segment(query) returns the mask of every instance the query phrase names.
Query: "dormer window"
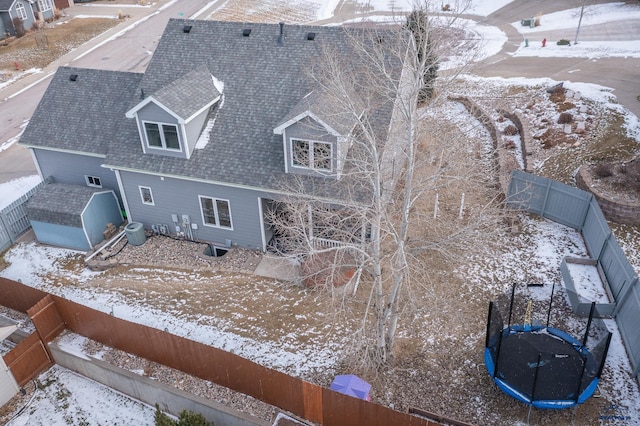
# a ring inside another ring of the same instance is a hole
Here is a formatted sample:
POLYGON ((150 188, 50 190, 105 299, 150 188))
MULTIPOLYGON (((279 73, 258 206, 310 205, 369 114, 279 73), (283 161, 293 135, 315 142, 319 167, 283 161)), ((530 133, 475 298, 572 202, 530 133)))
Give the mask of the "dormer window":
POLYGON ((332 143, 309 140, 295 139, 291 139, 291 143, 292 163, 294 167, 306 168, 308 169, 322 171, 332 171, 332 143))
POLYGON ((178 133, 178 129, 176 125, 170 124, 148 122, 144 122, 144 127, 148 146, 151 148, 171 150, 180 151, 181 149, 178 133))

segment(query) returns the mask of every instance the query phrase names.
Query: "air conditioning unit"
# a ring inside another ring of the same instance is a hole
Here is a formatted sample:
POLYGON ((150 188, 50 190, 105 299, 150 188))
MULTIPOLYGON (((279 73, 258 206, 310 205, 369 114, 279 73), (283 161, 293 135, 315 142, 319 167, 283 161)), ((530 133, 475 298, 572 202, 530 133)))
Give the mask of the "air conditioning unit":
POLYGON ((168 235, 169 234, 169 230, 168 226, 163 224, 159 224, 158 227, 160 234, 164 235, 168 235))

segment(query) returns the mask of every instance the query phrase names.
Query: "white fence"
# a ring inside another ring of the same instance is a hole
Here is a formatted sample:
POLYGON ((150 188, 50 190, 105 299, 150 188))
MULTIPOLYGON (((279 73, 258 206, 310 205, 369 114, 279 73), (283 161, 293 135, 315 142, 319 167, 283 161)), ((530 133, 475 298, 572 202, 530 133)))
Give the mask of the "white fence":
POLYGON ((44 183, 41 183, 33 188, 16 200, 1 210, 0 211, 0 252, 2 252, 14 243, 18 237, 31 228, 27 215, 26 208, 26 204, 29 199, 44 183))

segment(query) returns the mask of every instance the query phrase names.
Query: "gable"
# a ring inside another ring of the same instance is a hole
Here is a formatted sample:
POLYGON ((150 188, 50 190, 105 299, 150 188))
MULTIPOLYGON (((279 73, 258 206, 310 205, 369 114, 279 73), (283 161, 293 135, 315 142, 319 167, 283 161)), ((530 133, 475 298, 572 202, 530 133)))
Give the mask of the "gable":
POLYGON ((153 104, 175 117, 180 124, 188 122, 196 116, 200 114, 220 99, 221 92, 216 85, 216 79, 208 70, 206 66, 201 66, 172 81, 148 96, 143 84, 139 87, 141 101, 125 113, 127 117, 132 118, 142 109, 148 105, 153 104))

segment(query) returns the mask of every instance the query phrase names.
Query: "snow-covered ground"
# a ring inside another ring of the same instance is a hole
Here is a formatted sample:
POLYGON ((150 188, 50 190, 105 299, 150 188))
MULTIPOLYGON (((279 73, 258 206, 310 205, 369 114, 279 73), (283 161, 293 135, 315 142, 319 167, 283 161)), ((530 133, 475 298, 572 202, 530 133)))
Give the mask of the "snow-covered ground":
MULTIPOLYGON (((35 393, 29 407, 8 424, 14 426, 20 425, 107 424, 153 424, 153 408, 132 400, 105 387, 56 366, 39 378, 50 385, 35 393)), ((577 23, 576 9, 542 16, 541 27, 530 29, 521 26, 519 22, 511 24, 524 36, 515 56, 576 56, 588 58, 612 56, 640 57, 640 41, 634 40, 613 43, 609 41, 587 41, 574 46, 558 46, 551 39, 544 48, 538 45, 525 46, 524 38, 540 35, 542 31, 575 27, 577 23)), ((129 306, 124 299, 77 287, 64 292, 65 297, 108 311, 113 310, 117 316, 150 325, 198 340, 211 339, 213 330, 178 320, 163 312, 147 310, 140 306, 129 306)), ((628 379, 630 366, 614 321, 607 320, 607 325, 614 333, 606 368, 617 392, 618 405, 626 407, 623 414, 614 409, 602 414, 615 416, 615 424, 633 425, 640 421, 640 396, 637 383, 628 379)), ((311 352, 296 354, 287 349, 265 348, 238 335, 216 332, 226 348, 273 368, 282 367, 282 363, 299 365, 301 375, 305 368, 332 368, 335 359, 326 348, 320 348, 315 355, 311 352)), ((1 276, 46 288, 43 278, 50 270, 58 268, 55 259, 73 253, 66 250, 20 244, 6 255, 11 266, 0 272, 1 276)), ((561 254, 555 241, 567 240, 584 252, 579 235, 559 225, 544 221, 526 222, 532 231, 529 242, 538 256, 545 262, 558 265, 561 254)), ((609 3, 587 11, 582 26, 611 22, 620 19, 636 19, 640 26, 640 8, 621 3, 609 3)), ((507 38, 499 29, 464 19, 462 25, 482 39, 480 59, 493 55, 501 49, 507 38)), ((31 176, 0 185, 0 208, 8 204, 39 182, 38 176, 31 176)), ((372 0, 364 2, 378 12, 394 12, 410 10, 411 0, 372 0)), ((625 112, 608 90, 597 85, 580 84, 580 90, 584 96, 612 101, 611 107, 625 112)), ((491 1, 475 0, 467 13, 485 16, 505 5, 512 0, 491 1)), ((332 17, 337 0, 313 0, 318 20, 332 17)), ((515 250, 501 258, 503 273, 522 257, 522 253, 515 250)), ((627 115, 626 120, 630 133, 639 132, 638 117, 627 115)), ((90 279, 96 273, 86 272, 68 278, 82 283, 90 279)), ((508 84, 527 83, 511 80, 508 84)), ((299 1, 289 0, 294 6, 299 1)))

